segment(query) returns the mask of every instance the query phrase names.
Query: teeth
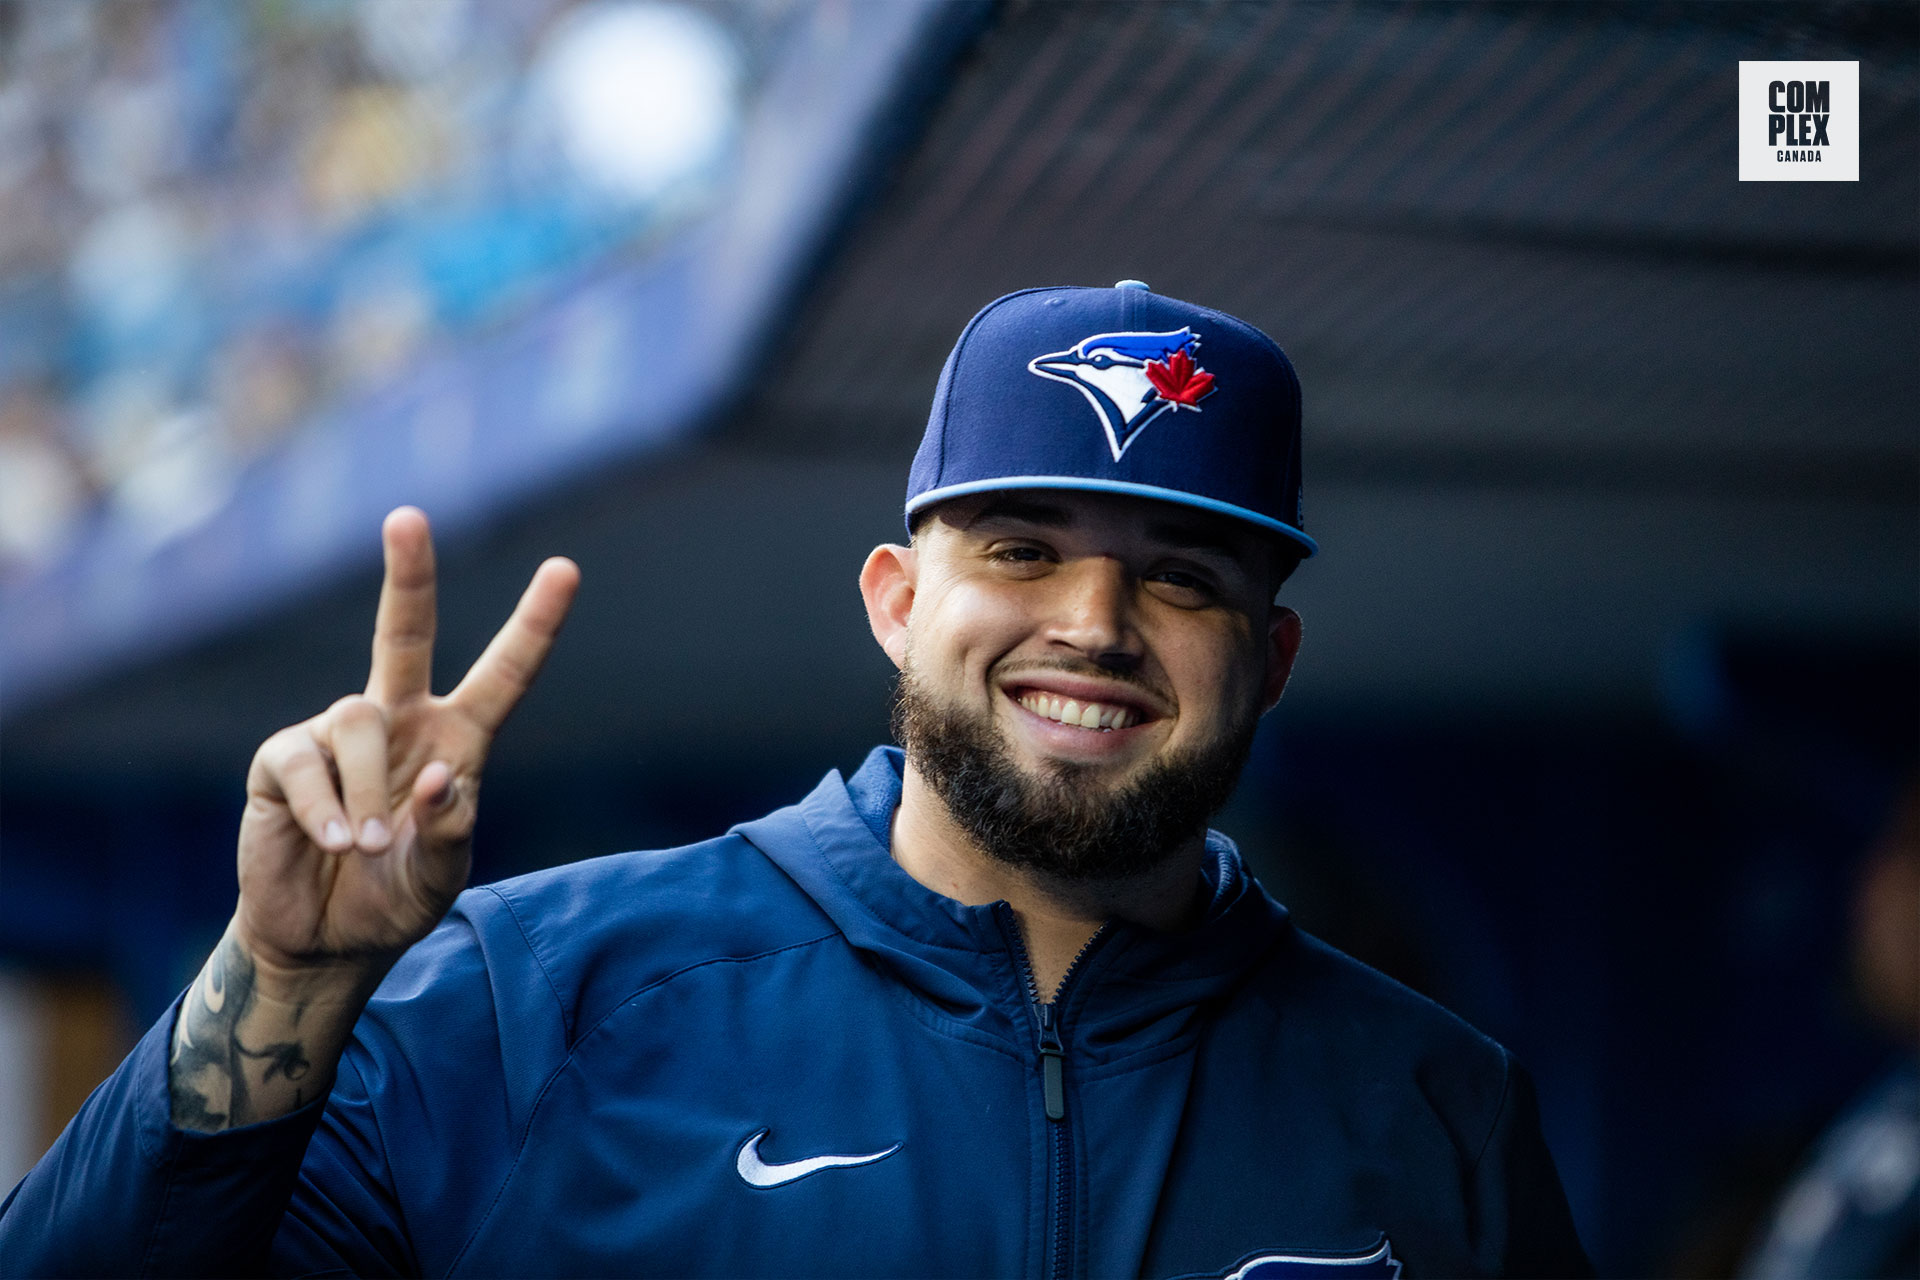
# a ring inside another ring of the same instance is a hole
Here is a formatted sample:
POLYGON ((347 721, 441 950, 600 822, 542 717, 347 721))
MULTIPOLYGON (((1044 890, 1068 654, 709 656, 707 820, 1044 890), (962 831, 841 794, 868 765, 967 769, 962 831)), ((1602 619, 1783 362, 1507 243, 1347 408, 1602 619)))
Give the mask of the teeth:
POLYGON ((1136 722, 1137 714, 1129 708, 1075 700, 1031 691, 1020 698, 1021 705, 1034 713, 1064 724, 1090 729, 1107 730, 1127 728, 1136 722))

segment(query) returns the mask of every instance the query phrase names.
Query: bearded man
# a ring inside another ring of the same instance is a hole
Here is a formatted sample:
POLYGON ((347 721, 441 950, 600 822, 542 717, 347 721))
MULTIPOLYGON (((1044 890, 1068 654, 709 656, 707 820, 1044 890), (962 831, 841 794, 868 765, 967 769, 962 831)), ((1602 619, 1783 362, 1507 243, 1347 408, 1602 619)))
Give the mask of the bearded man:
POLYGON ((579 580, 569 561, 543 564, 503 632, 450 695, 430 693, 434 574, 424 517, 402 508, 384 526, 387 564, 368 690, 268 739, 254 762, 239 844, 240 903, 208 966, 11 1197, 0 1223, 8 1273, 99 1273, 1230 1276, 1558 1275, 1587 1273, 1525 1075, 1501 1048, 1441 1009, 1297 930, 1206 821, 1233 789, 1259 717, 1278 703, 1300 645, 1300 619, 1274 593, 1314 544, 1300 526, 1300 389, 1285 354, 1251 325, 1125 281, 1114 289, 1041 288, 999 298, 971 321, 948 360, 908 486, 909 544, 877 547, 859 577, 874 637, 900 670, 896 736, 848 779, 834 772, 800 803, 691 848, 596 859, 461 893, 486 745, 547 654, 579 580))

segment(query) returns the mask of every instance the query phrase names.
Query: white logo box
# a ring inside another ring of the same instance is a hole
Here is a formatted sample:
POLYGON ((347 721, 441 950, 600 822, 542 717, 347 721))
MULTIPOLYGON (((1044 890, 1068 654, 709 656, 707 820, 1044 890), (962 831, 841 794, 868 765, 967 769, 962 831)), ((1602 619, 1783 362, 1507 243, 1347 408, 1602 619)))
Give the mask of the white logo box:
POLYGON ((1855 61, 1740 61, 1739 72, 1738 156, 1740 181, 1857 181, 1859 176, 1859 63, 1855 61), (1825 146, 1809 143, 1824 129, 1825 146), (1820 85, 1825 85, 1824 104, 1818 104, 1820 85), (1814 104, 1823 105, 1825 110, 1809 110, 1814 104))

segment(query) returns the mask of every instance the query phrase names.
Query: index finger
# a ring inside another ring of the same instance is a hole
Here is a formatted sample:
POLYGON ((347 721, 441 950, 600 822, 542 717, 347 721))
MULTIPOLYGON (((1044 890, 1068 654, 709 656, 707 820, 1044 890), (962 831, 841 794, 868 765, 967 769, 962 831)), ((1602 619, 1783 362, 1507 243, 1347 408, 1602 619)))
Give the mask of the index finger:
POLYGON ((426 516, 417 507, 403 506, 388 514, 382 526, 385 571, 377 614, 367 695, 386 706, 430 691, 432 654, 436 625, 435 560, 426 516))
POLYGON ((557 556, 542 563, 509 619, 449 697, 491 733, 497 729, 529 687, 552 646, 578 588, 581 572, 571 560, 557 556))

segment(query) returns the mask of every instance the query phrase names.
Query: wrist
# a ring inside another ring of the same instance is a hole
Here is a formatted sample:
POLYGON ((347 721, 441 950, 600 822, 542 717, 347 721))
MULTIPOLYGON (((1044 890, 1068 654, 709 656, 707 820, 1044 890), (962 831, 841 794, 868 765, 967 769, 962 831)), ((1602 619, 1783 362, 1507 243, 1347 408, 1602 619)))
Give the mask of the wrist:
POLYGON ((231 949, 249 968, 256 998, 277 1005, 299 1007, 363 1005, 402 953, 294 954, 254 937, 237 913, 219 944, 221 949, 231 949))
POLYGON ((264 968, 247 949, 239 929, 231 926, 184 997, 174 1026, 168 1072, 172 1122, 178 1127, 208 1132, 283 1116, 324 1094, 378 975, 361 966, 298 966, 288 972, 264 968))

